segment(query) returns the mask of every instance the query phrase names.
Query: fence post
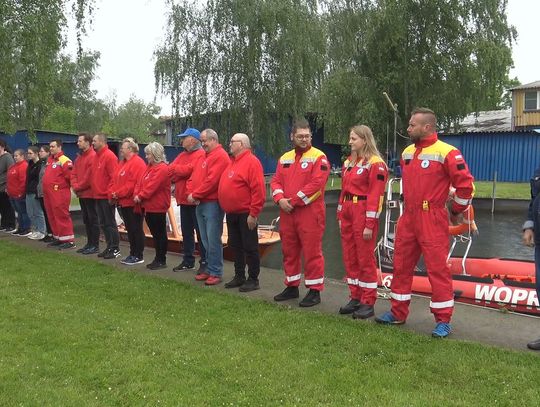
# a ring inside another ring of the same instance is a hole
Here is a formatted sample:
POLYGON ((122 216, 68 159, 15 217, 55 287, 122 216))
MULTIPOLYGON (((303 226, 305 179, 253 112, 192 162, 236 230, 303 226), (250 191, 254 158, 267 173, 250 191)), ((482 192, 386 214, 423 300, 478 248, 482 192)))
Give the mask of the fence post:
POLYGON ((497 175, 497 171, 495 171, 494 174, 492 192, 492 202, 491 211, 492 215, 494 213, 496 196, 496 191, 497 175))

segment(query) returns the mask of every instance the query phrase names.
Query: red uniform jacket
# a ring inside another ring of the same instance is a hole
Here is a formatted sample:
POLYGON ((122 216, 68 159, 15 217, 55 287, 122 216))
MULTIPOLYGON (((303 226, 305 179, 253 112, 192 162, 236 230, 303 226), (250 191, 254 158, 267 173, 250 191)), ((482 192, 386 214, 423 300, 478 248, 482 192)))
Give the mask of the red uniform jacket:
POLYGON ((49 156, 43 177, 42 183, 43 185, 43 191, 56 191, 60 189, 70 188, 70 183, 72 167, 72 162, 62 151, 54 156, 49 156))
POLYGON ((265 186, 264 175, 261 163, 254 154, 247 150, 232 158, 231 162, 222 175, 219 183, 218 194, 219 203, 222 209, 227 213, 248 213, 253 217, 257 218, 262 210, 265 200, 265 186))
POLYGON ((282 155, 277 166, 276 172, 271 182, 274 202, 278 203, 280 199, 285 198, 290 199, 290 203, 293 207, 306 206, 315 203, 322 206, 324 212, 324 191, 329 174, 329 164, 326 157, 323 152, 311 146, 304 152, 294 149, 282 155))
POLYGON ((346 160, 343 166, 342 173, 342 187, 338 207, 338 214, 345 199, 356 201, 355 203, 365 201, 365 213, 366 221, 365 226, 370 229, 374 228, 382 210, 382 206, 384 199, 385 188, 388 175, 388 170, 386 165, 380 157, 374 155, 368 160, 361 159, 357 161, 351 161, 351 156, 346 160))
POLYGON ((6 191, 9 197, 19 199, 26 196, 26 182, 28 163, 27 161, 20 161, 22 162, 17 162, 8 169, 7 176, 7 184, 6 191))
POLYGON ((192 193, 193 198, 203 202, 218 201, 218 186, 221 175, 229 164, 230 160, 228 155, 221 145, 219 145, 209 153, 207 153, 205 159, 199 161, 198 165, 194 168, 190 185, 188 185, 187 192, 188 195, 192 193))
POLYGON ((96 153, 92 146, 86 151, 80 153, 75 160, 71 176, 71 186, 79 198, 94 198, 92 187, 93 170, 96 153))
POLYGON ((175 183, 175 197, 178 205, 192 205, 187 200, 189 185, 192 181, 191 177, 194 169, 205 158, 206 154, 202 148, 192 151, 184 151, 177 156, 173 163, 169 165, 169 176, 171 177, 171 181, 175 183))
POLYGON ((112 194, 115 193, 120 207, 134 207, 135 205, 133 200, 134 196, 134 192, 137 184, 146 170, 146 165, 143 159, 139 155, 135 154, 128 160, 121 160, 114 178, 114 181, 110 191, 110 198, 112 198, 112 194))
POLYGON ((431 207, 444 207, 448 197, 451 184, 456 190, 452 210, 455 214, 464 211, 471 202, 474 190, 473 177, 470 173, 467 165, 460 151, 454 147, 439 140, 436 133, 419 141, 407 147, 402 154, 401 163, 403 174, 403 185, 405 209, 419 208, 427 210, 431 207))
POLYGON ((146 212, 155 213, 166 213, 170 206, 171 202, 170 179, 168 175, 168 166, 163 162, 156 164, 147 166, 143 175, 138 182, 134 195, 138 195, 141 200, 141 205, 146 212))
POLYGON ((118 163, 118 159, 114 153, 105 145, 98 151, 96 151, 96 155, 94 163, 94 173, 92 179, 92 187, 95 199, 108 199, 109 195, 109 191, 113 184, 114 180, 114 175, 116 174, 118 163))

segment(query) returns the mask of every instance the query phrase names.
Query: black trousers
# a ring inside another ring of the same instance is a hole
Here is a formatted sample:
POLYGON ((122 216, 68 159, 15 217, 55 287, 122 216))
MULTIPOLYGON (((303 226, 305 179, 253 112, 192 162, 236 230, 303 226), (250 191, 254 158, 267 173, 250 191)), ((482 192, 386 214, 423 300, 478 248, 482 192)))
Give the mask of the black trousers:
POLYGON ((87 239, 87 245, 90 246, 99 247, 99 235, 100 233, 98 216, 96 206, 95 199, 89 198, 79 198, 83 220, 85 227, 87 239))
POLYGON ((257 228, 250 230, 247 225, 247 221, 248 213, 235 214, 227 213, 226 217, 228 232, 228 244, 233 250, 235 254, 234 266, 235 268, 235 275, 241 278, 245 278, 245 268, 247 263, 248 271, 248 277, 252 279, 257 279, 260 272, 260 261, 258 247, 258 233, 257 228))
POLYGON ((115 207, 109 203, 107 199, 95 199, 96 207, 100 226, 103 231, 107 245, 107 249, 119 249, 119 235, 115 217, 115 207))
POLYGON ((38 199, 40 203, 41 208, 42 208, 45 220, 46 226, 47 235, 52 235, 52 229, 51 229, 47 214, 44 203, 44 201, 43 197, 39 197, 38 199))
POLYGON ((130 255, 138 258, 143 260, 144 242, 143 219, 143 215, 139 213, 134 213, 134 207, 121 207, 120 210, 126 229, 128 233, 128 237, 130 246, 130 255))
POLYGON ((4 228, 15 228, 16 223, 15 212, 10 202, 9 197, 5 191, 0 192, 0 225, 4 228))
POLYGON ((147 224, 149 228, 154 240, 155 250, 155 261, 162 263, 166 263, 166 256, 168 245, 167 233, 166 228, 166 213, 145 213, 145 219, 147 224))

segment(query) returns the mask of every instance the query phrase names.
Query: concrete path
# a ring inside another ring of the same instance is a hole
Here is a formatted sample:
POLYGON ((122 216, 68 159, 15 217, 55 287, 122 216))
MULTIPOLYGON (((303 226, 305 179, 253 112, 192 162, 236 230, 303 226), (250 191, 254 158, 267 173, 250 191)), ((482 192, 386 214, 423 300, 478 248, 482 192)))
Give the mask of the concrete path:
MULTIPOLYGON (((540 318, 501 312, 484 308, 461 304, 456 304, 453 320, 453 332, 451 339, 466 340, 527 352, 526 343, 540 336, 540 318)), ((236 289, 225 289, 223 283, 213 287, 208 287, 194 280, 195 271, 173 272, 172 268, 181 262, 178 254, 168 253, 168 269, 157 271, 149 271, 144 264, 135 266, 125 266, 120 263, 121 258, 113 260, 102 260, 95 255, 89 256, 80 255, 71 250, 64 255, 73 255, 92 259, 126 270, 134 270, 143 274, 150 274, 199 286, 212 290, 232 292, 242 296, 257 298, 275 304, 272 297, 284 288, 282 271, 263 268, 260 275, 261 289, 250 293, 241 293, 236 289)), ((429 299, 417 296, 413 297, 410 316, 405 325, 397 327, 388 327, 388 329, 405 329, 424 335, 429 335, 434 326, 434 321, 429 309, 429 299)), ((302 309, 308 312, 318 311, 337 315, 338 308, 348 301, 348 289, 345 283, 334 280, 327 280, 325 289, 322 295, 322 303, 309 309, 302 309)), ((30 240, 24 237, 16 237, 0 232, 0 239, 20 243, 28 247, 54 251, 43 243, 30 240)), ((387 299, 378 299, 376 306, 376 315, 388 310, 390 305, 387 299)), ((224 282, 231 279, 234 274, 233 264, 225 261, 224 270, 224 282)), ((298 300, 292 300, 276 305, 294 308, 298 308, 298 300)), ((121 242, 122 259, 129 253, 127 243, 121 242)), ((148 247, 145 251, 147 262, 153 258, 154 250, 148 247)), ((76 243, 79 248, 84 244, 83 240, 79 237, 76 243)), ((306 289, 301 286, 300 299, 305 295, 306 289)), ((357 323, 375 323, 371 320, 357 323)), ((350 318, 350 316, 339 316, 345 318, 350 318)))

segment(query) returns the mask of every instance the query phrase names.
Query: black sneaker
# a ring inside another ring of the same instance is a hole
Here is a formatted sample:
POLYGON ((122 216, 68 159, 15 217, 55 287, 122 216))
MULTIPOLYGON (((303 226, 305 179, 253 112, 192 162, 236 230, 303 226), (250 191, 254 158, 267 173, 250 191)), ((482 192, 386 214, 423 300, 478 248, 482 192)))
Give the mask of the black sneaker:
POLYGON ((95 246, 89 246, 81 253, 84 255, 89 255, 99 253, 99 248, 95 246))
POLYGON ((299 306, 302 307, 310 307, 319 304, 321 300, 320 299, 320 293, 318 290, 310 289, 304 298, 300 301, 299 306))
POLYGON ((351 299, 347 304, 339 309, 339 314, 351 314, 360 308, 361 304, 359 300, 353 299, 351 299))
POLYGON ((50 243, 54 241, 55 239, 50 235, 45 236, 43 239, 40 240, 45 243, 50 243))
POLYGON ((17 233, 15 233, 19 236, 24 236, 22 237, 30 236, 32 233, 33 232, 29 229, 23 229, 25 230, 21 230, 17 233))
POLYGON ((103 257, 103 259, 113 259, 121 256, 120 250, 118 249, 110 249, 103 257))
POLYGON ((179 265, 173 268, 173 272, 184 271, 194 269, 194 264, 192 263, 188 263, 184 261, 182 261, 179 265))
POLYGON ((235 275, 235 277, 224 285, 225 288, 234 288, 241 287, 245 282, 246 281, 244 277, 235 275))
POLYGON ((110 249, 108 248, 105 249, 97 255, 98 257, 102 258, 108 253, 110 249))
POLYGON ((48 247, 56 247, 61 245, 62 243, 62 242, 56 239, 52 239, 54 240, 47 244, 48 247))
POLYGON ((6 231, 6 233, 14 235, 18 235, 20 231, 21 230, 17 228, 13 228, 13 229, 6 231))
POLYGON ((275 296, 274 295, 274 300, 280 302, 278 301, 283 301, 291 299, 294 299, 299 297, 299 291, 298 287, 289 286, 284 289, 281 293, 275 296))
POLYGON ((3 233, 12 234, 17 231, 17 228, 13 227, 7 227, 4 231, 5 232, 3 233))
POLYGON ((196 274, 206 273, 208 263, 205 261, 201 261, 200 264, 196 274))
POLYGON ((373 305, 361 304, 359 308, 353 312, 353 316, 352 314, 353 319, 366 319, 371 317, 374 316, 374 309, 373 305))
POLYGON ((167 267, 166 263, 160 262, 153 260, 150 264, 146 265, 146 269, 147 268, 150 270, 156 270, 160 269, 167 268, 167 267))
POLYGON ((144 260, 135 256, 130 255, 128 257, 121 261, 122 264, 127 265, 135 265, 144 263, 144 260))
POLYGON ((259 283, 259 279, 255 279, 249 278, 244 283, 239 289, 240 292, 248 292, 260 289, 259 283))
POLYGON ((87 249, 89 248, 89 245, 87 244, 82 247, 76 250, 77 253, 82 253, 87 249))
POLYGON ((60 243, 62 244, 58 245, 58 250, 65 250, 74 248, 77 246, 72 242, 66 242, 64 243, 60 243))

